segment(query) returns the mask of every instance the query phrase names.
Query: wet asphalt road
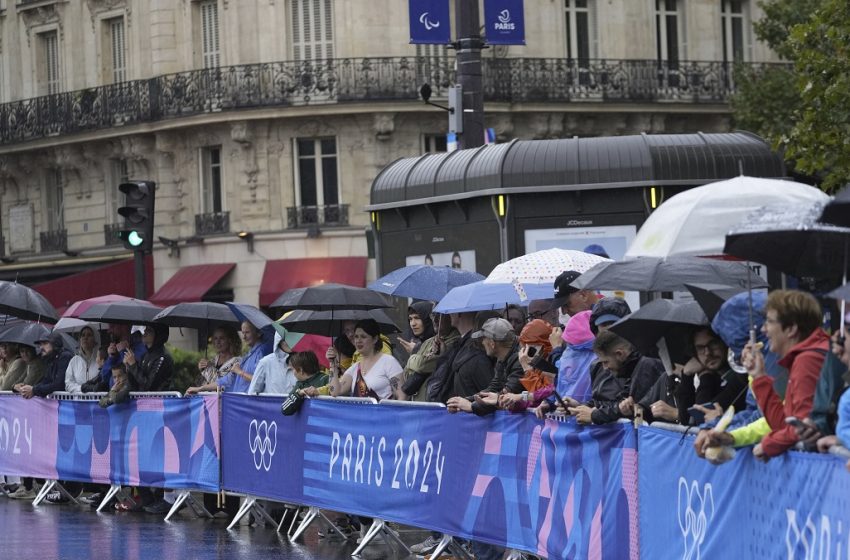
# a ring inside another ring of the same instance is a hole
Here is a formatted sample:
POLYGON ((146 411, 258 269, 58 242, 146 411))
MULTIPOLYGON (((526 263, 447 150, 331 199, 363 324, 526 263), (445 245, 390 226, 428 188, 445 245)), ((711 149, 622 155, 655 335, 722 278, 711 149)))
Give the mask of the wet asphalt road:
MULTIPOLYGON (((327 541, 317 536, 318 523, 314 523, 296 545, 289 543, 285 534, 276 532, 274 527, 240 525, 227 531, 228 519, 203 520, 196 518, 186 507, 168 522, 161 521, 164 516, 141 513, 97 513, 87 506, 63 505, 43 505, 34 508, 31 501, 21 501, 0 497, 0 525, 4 531, 0 543, 0 560, 42 559, 47 560, 103 559, 150 560, 231 559, 328 560, 347 559, 356 546, 352 538, 347 545, 340 540, 327 541)), ((382 542, 377 545, 370 545, 362 554, 363 560, 386 558, 406 558, 382 542)), ((402 539, 409 544, 421 541, 428 534, 418 530, 401 530, 402 539)))

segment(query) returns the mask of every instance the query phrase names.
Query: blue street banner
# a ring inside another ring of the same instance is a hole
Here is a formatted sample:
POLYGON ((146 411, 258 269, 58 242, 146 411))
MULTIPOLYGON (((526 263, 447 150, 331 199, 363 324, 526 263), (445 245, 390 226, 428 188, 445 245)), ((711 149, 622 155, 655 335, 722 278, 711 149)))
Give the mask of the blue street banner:
POLYGON ((697 560, 701 558, 845 558, 850 548, 850 477, 844 468, 845 460, 829 455, 791 451, 764 464, 755 460, 749 447, 738 449, 734 460, 716 467, 696 456, 693 449, 693 438, 649 427, 639 429, 640 552, 642 558, 680 558, 697 560))
POLYGON ((525 45, 523 0, 484 0, 485 37, 488 44, 495 45, 525 45))
POLYGON ((447 44, 451 42, 450 17, 449 0, 409 0, 409 10, 410 44, 447 44))
POLYGON ((0 397, 0 472, 5 474, 97 483, 219 491, 219 457, 218 398, 212 395, 188 399, 155 397, 135 399, 102 410, 96 401, 60 401, 37 398, 28 400, 17 396, 0 397))
POLYGON ((621 424, 603 427, 578 427, 574 422, 538 421, 533 415, 499 413, 483 418, 467 414, 450 415, 439 409, 308 400, 297 415, 284 417, 280 412, 281 398, 224 394, 222 407, 223 485, 226 490, 394 521, 530 552, 551 558, 635 558, 638 544, 636 435, 630 425, 621 424))

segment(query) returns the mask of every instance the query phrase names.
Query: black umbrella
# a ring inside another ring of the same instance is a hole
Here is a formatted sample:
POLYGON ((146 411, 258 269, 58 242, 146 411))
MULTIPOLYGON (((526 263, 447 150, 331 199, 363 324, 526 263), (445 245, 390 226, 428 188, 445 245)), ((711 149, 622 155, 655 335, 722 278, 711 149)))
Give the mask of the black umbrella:
POLYGON ((835 196, 832 201, 825 205, 819 221, 845 227, 850 227, 850 186, 847 186, 835 196))
POLYGON ((610 330, 629 341, 641 352, 648 353, 654 350, 658 341, 664 338, 672 362, 684 364, 691 356, 690 349, 690 337, 695 327, 709 325, 709 319, 697 302, 676 303, 665 299, 658 299, 650 302, 611 326, 610 330))
POLYGON ((109 323, 138 324, 154 324, 154 317, 163 309, 144 300, 128 299, 130 300, 96 304, 79 315, 80 319, 109 323))
POLYGON ((58 321, 58 315, 54 307, 39 293, 33 289, 16 282, 0 281, 0 312, 6 313, 22 319, 54 323, 58 321))
POLYGON ((721 284, 746 288, 748 284, 748 277, 752 275, 752 288, 767 287, 767 283, 760 278, 749 273, 749 268, 743 263, 696 257, 669 257, 665 259, 650 257, 640 257, 633 259, 599 263, 577 278, 571 285, 580 289, 642 291, 686 291, 686 284, 708 283, 721 284))
POLYGON ((686 284, 686 288, 690 291, 696 301, 705 313, 709 320, 713 319, 725 301, 733 296, 746 290, 743 288, 717 284, 686 284))
POLYGON ((37 341, 46 340, 50 337, 51 330, 42 324, 29 322, 14 326, 0 333, 0 342, 8 342, 27 345, 35 347, 37 341))
POLYGON ((388 296, 368 289, 339 284, 329 283, 311 287, 290 289, 285 292, 274 301, 270 307, 279 308, 285 311, 294 310, 304 310, 323 311, 347 309, 352 310, 356 309, 363 310, 393 307, 392 299, 388 296))
POLYGON ((183 327, 196 329, 207 332, 220 325, 240 326, 240 321, 227 305, 213 302, 186 302, 167 307, 153 317, 153 321, 172 327, 183 327))
POLYGON ((314 334, 328 336, 338 336, 342 334, 343 323, 347 321, 357 321, 365 319, 373 319, 378 323, 381 333, 386 334, 398 333, 400 330, 390 317, 383 310, 375 309, 373 310, 347 310, 325 311, 296 310, 278 322, 289 330, 297 333, 314 334))
POLYGON ((824 279, 838 278, 846 274, 848 249, 850 249, 850 229, 817 222, 825 205, 820 203, 805 207, 786 207, 762 208, 753 213, 743 222, 731 230, 726 237, 724 252, 740 258, 761 263, 772 269, 797 277, 808 277, 824 279))

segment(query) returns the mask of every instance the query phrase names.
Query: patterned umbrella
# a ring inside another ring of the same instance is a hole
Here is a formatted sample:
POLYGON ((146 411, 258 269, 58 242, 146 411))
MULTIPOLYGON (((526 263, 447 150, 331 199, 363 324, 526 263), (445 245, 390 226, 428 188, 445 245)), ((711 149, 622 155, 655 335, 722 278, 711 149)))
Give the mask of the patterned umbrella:
POLYGON ((453 288, 482 280, 484 276, 474 272, 456 269, 445 266, 419 265, 412 265, 395 270, 371 283, 368 288, 375 291, 391 295, 431 301, 439 301, 453 288))
POLYGON ((552 290, 554 281, 563 271, 574 270, 580 272, 585 272, 595 265, 602 262, 610 262, 610 259, 581 251, 553 248, 534 252, 509 260, 496 266, 483 282, 490 284, 494 283, 505 284, 548 284, 552 290))

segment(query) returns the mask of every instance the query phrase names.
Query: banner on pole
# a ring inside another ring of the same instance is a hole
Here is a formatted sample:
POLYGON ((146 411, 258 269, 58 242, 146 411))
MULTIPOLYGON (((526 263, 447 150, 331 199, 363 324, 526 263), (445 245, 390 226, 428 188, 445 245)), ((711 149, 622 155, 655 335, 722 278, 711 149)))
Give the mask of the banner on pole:
POLYGON ((523 0, 484 0, 485 32, 486 42, 491 45, 525 45, 523 0))
POLYGON ((409 0, 409 12, 410 44, 447 44, 451 42, 450 15, 449 0, 409 0))

